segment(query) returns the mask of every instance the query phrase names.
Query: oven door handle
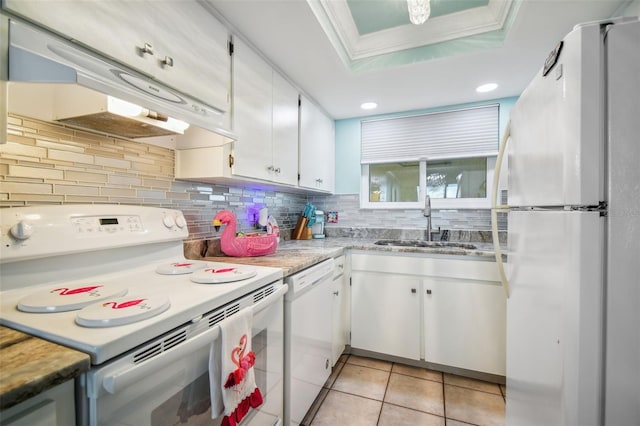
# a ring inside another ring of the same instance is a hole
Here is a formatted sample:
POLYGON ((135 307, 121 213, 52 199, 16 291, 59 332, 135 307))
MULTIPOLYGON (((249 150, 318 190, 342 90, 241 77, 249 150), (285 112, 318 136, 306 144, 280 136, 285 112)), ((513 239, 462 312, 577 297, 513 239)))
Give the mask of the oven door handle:
MULTIPOLYGON (((140 364, 121 370, 106 374, 103 379, 103 387, 109 393, 114 394, 149 375, 169 365, 183 357, 206 345, 208 345, 220 337, 220 326, 215 326, 210 329, 179 345, 172 348, 167 351, 140 364)), ((251 307, 254 316, 274 303, 284 295, 288 291, 288 287, 285 283, 284 285, 261 301, 251 307)))

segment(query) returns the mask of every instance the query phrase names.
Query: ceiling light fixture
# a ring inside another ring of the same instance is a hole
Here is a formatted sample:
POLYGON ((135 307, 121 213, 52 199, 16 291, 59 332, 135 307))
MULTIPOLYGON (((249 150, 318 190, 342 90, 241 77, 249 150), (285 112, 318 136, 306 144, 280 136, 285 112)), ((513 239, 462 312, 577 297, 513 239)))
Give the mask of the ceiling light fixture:
POLYGON ((407 0, 410 20, 412 24, 419 25, 423 24, 430 16, 430 0, 407 0))
POLYGON ((373 102, 365 102, 361 104, 361 109, 368 110, 374 109, 377 108, 377 103, 373 102))
POLYGON ((489 84, 484 84, 480 86, 477 87, 476 90, 479 93, 484 93, 489 92, 494 90, 499 86, 495 83, 487 83, 489 84))

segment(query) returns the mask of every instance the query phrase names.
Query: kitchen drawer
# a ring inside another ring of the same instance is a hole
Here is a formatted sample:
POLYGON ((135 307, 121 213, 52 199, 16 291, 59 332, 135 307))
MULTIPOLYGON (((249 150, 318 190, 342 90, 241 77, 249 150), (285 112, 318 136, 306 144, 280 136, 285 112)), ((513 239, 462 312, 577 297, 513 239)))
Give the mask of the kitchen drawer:
POLYGON ((345 257, 346 256, 342 255, 341 256, 334 258, 334 266, 333 277, 334 279, 338 277, 344 273, 345 269, 345 257))
POLYGON ((457 279, 488 281, 501 281, 494 261, 483 261, 432 257, 418 256, 407 254, 399 255, 352 253, 351 258, 351 269, 363 271, 389 273, 405 275, 433 276, 457 279))

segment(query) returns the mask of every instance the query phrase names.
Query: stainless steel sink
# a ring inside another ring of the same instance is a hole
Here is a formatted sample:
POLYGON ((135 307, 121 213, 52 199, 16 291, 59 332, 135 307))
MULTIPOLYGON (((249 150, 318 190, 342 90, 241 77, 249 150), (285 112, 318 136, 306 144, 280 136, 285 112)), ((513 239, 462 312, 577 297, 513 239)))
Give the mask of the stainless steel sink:
POLYGON ((413 240, 402 240, 382 239, 384 240, 379 240, 374 243, 375 245, 390 246, 408 247, 427 248, 452 248, 473 249, 477 248, 474 244, 463 243, 444 241, 435 241, 413 240))

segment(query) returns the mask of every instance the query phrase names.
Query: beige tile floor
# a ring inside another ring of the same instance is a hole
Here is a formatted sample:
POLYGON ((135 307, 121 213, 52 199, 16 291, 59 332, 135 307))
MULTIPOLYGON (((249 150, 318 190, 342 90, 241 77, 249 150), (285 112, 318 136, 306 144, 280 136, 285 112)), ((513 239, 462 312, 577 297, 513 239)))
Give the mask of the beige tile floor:
POLYGON ((505 401, 505 390, 504 386, 440 372, 384 361, 344 354, 335 367, 327 383, 303 422, 305 426, 340 425, 361 426, 389 426, 410 425, 439 426, 489 425, 504 425, 505 401))

